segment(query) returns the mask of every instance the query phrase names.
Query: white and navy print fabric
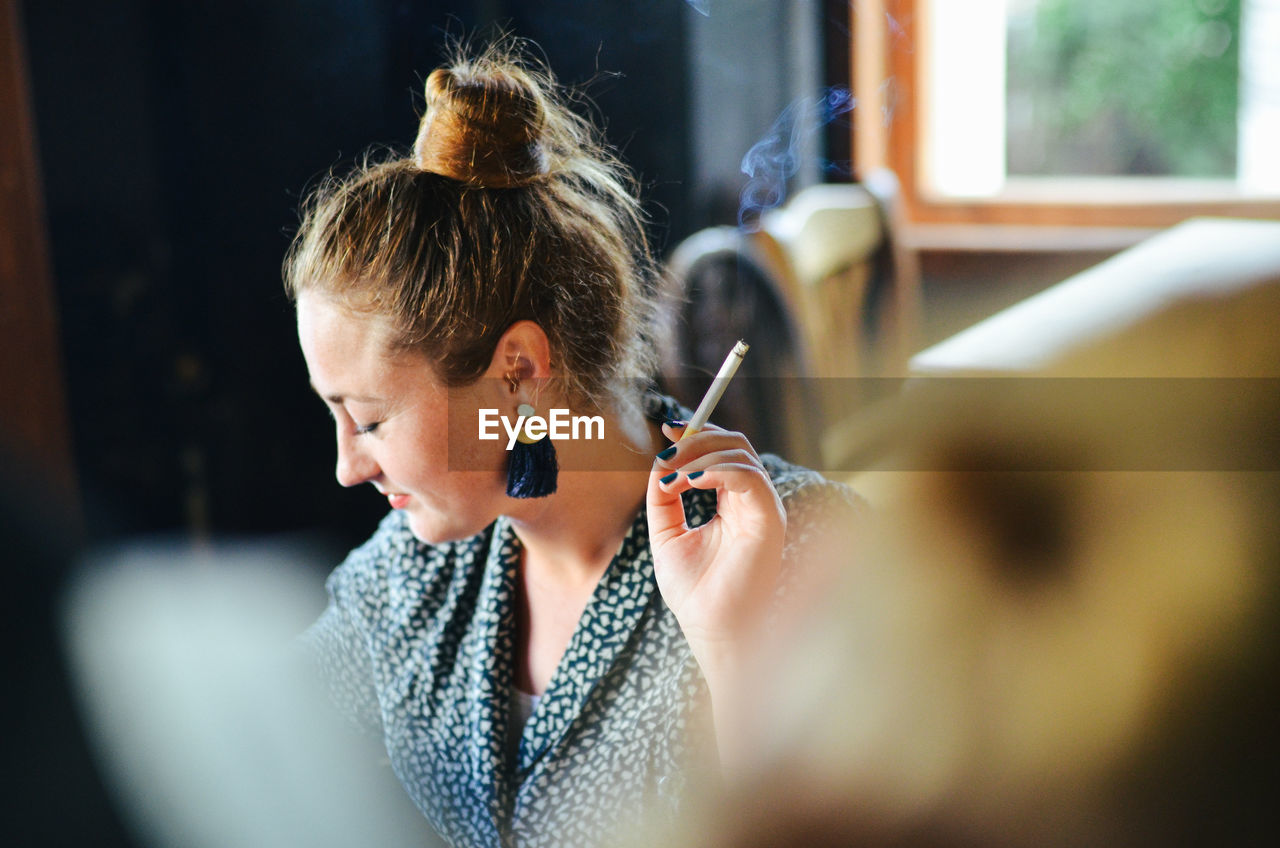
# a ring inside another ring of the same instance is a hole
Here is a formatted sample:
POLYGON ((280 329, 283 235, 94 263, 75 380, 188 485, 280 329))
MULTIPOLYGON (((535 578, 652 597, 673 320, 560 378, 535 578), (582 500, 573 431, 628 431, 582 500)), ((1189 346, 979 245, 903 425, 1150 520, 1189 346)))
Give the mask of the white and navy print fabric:
MULTIPOLYGON (((413 536, 402 513, 390 512, 373 536, 332 573, 328 581, 330 605, 304 637, 338 706, 364 729, 382 736, 395 775, 434 827, 453 846, 598 846, 647 815, 671 815, 692 775, 714 755, 714 740, 706 685, 675 618, 663 602, 655 582, 645 515, 642 508, 586 607, 554 676, 520 735, 518 751, 508 741, 514 669, 515 590, 521 543, 504 517, 473 538, 440 545, 424 545, 413 536)), ((788 561, 816 525, 857 511, 848 489, 768 455, 764 461, 788 511, 788 561)), ((689 492, 684 500, 691 527, 710 521, 715 512, 715 492, 689 492)))

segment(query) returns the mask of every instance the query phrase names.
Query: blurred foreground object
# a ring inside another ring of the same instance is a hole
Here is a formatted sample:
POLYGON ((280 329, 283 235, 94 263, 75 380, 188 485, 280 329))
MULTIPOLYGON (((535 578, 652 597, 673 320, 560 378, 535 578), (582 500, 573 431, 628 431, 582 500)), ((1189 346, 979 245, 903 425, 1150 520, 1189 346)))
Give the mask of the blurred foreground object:
POLYGON ((78 536, 67 524, 63 494, 49 479, 44 466, 12 453, 0 443, 0 539, 4 540, 2 560, 7 582, 0 608, 5 647, 1 671, 6 691, 0 705, 3 722, 11 731, 5 741, 0 803, 5 845, 66 846, 92 845, 96 848, 132 848, 136 845, 123 825, 99 776, 89 742, 76 709, 74 685, 67 670, 62 647, 58 599, 71 564, 76 560, 78 536))
POLYGON ((146 845, 182 848, 290 848, 294 846, 427 845, 438 844, 388 768, 378 763, 385 755, 376 742, 359 738, 328 710, 328 701, 295 655, 290 643, 316 614, 318 584, 312 571, 301 566, 301 551, 280 545, 262 544, 200 548, 155 543, 105 552, 88 561, 68 591, 64 607, 65 634, 74 678, 107 783, 146 845))
POLYGON ((1280 223, 1193 222, 1162 236, 935 349, 925 363, 966 363, 951 373, 1023 375, 1024 379, 924 379, 857 429, 881 470, 871 473, 880 523, 872 548, 849 562, 823 614, 786 650, 768 688, 775 756, 707 812, 698 845, 1133 846, 1272 844, 1280 824, 1273 797, 1279 784, 1280 669, 1280 333, 1280 223))

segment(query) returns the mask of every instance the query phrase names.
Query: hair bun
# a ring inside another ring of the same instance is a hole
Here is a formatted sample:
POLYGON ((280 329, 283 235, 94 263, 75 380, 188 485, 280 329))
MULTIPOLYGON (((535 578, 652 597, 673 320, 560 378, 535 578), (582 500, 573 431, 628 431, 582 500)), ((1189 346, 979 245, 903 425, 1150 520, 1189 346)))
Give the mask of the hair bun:
POLYGON ((426 81, 426 108, 414 146, 414 156, 420 169, 484 188, 509 188, 524 185, 548 171, 548 162, 540 138, 546 118, 540 96, 531 81, 523 79, 518 69, 483 72, 440 68, 432 72, 426 81))

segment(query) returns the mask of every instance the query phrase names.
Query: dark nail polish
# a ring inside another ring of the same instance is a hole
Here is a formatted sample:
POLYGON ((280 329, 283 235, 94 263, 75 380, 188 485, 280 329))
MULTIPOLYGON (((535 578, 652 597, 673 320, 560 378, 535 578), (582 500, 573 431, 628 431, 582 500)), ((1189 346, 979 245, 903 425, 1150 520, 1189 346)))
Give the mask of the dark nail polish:
POLYGON ((669 484, 675 480, 678 476, 678 472, 673 472, 661 478, 660 477, 660 482, 665 485, 669 484))
POLYGON ((667 426, 676 429, 681 429, 687 426, 687 422, 680 420, 670 420, 666 422, 667 426))
POLYGON ((701 470, 690 473, 687 476, 689 480, 693 480, 703 475, 706 471, 701 470))
POLYGON ((657 454, 657 459, 662 460, 667 460, 673 457, 677 451, 677 446, 672 445, 657 454))

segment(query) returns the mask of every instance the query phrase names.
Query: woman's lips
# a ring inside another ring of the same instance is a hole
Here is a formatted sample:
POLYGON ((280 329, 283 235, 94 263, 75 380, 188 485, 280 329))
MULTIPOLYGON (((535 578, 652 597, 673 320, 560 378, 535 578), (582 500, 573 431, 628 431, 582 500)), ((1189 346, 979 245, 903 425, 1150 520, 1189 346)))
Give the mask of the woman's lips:
POLYGON ((410 500, 410 496, 406 494, 394 493, 387 493, 386 496, 391 507, 398 510, 404 508, 410 500))

